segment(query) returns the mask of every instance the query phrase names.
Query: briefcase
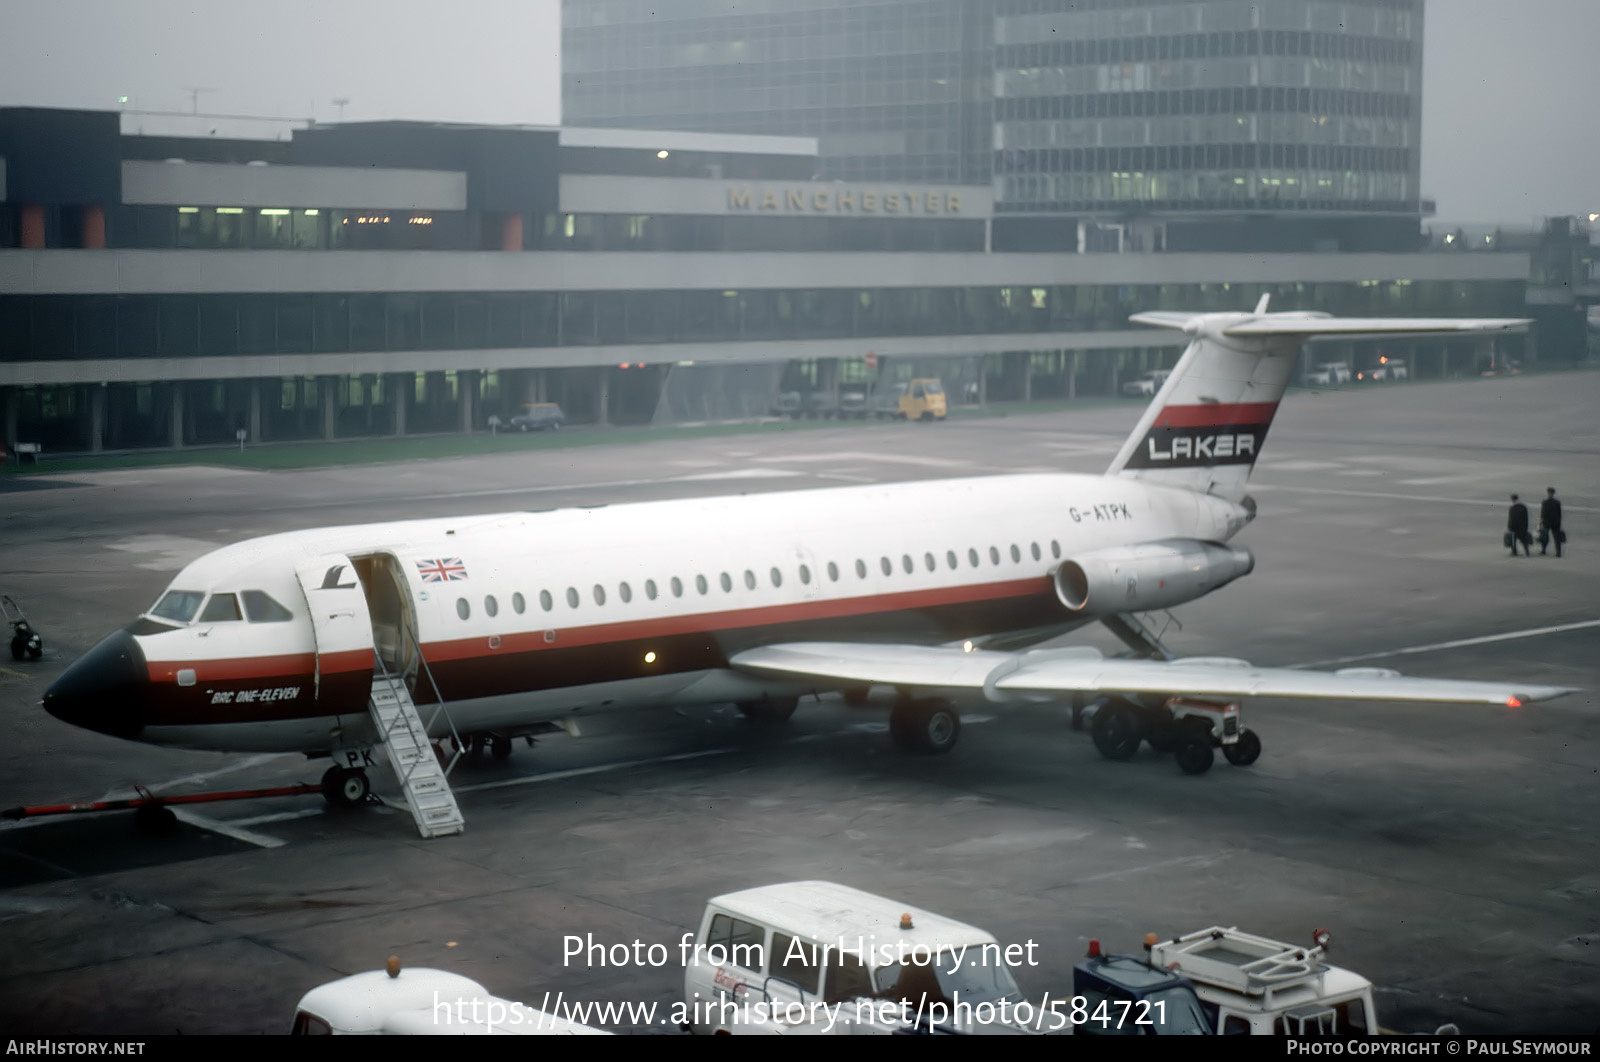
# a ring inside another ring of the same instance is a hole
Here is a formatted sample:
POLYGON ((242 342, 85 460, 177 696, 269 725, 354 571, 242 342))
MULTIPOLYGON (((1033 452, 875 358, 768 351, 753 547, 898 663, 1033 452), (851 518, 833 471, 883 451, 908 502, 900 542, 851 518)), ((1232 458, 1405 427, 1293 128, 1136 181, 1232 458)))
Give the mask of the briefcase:
POLYGON ((1513 548, 1514 536, 1512 532, 1506 531, 1503 537, 1503 543, 1504 547, 1509 549, 1513 548))
POLYGON ((1547 548, 1550 540, 1550 530, 1542 524, 1539 528, 1537 538, 1542 550, 1547 548))

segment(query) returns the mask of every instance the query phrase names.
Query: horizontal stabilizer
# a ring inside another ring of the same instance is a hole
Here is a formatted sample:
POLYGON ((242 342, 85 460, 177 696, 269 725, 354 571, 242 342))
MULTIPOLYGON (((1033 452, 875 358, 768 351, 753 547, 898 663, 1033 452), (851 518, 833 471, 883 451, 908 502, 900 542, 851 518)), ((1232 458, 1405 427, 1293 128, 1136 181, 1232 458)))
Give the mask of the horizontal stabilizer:
POLYGON ((1222 334, 1228 336, 1296 336, 1406 333, 1495 332, 1524 327, 1532 322, 1528 319, 1397 318, 1336 318, 1323 315, 1271 314, 1222 328, 1222 334))
POLYGON ((1129 320, 1135 323, 1183 331, 1191 322, 1200 318, 1201 314, 1173 311, 1151 311, 1132 315, 1129 320))
POLYGON ((923 690, 966 689, 984 692, 991 700, 1022 699, 1032 693, 1083 693, 1265 697, 1489 704, 1514 707, 1575 692, 1569 688, 1514 682, 1488 682, 1408 677, 1383 669, 1361 668, 1335 672, 1256 667, 1238 659, 1196 658, 1175 661, 1110 659, 1083 648, 1006 653, 939 647, 845 643, 787 643, 748 650, 735 655, 730 662, 740 670, 820 681, 830 685, 884 684, 923 690))

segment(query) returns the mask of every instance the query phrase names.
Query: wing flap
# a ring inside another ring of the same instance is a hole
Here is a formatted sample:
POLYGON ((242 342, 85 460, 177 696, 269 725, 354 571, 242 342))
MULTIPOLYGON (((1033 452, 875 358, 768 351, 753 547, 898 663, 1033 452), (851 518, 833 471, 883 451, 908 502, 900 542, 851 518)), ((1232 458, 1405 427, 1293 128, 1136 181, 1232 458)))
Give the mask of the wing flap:
POLYGON ((1573 691, 1565 688, 1524 683, 1471 681, 1410 677, 1369 668, 1347 673, 1186 662, 1114 659, 1091 663, 1068 661, 1043 661, 1031 665, 1025 662, 1015 671, 996 680, 995 688, 1002 691, 1091 691, 1109 693, 1191 694, 1200 696, 1306 698, 1348 700, 1375 700, 1513 705, 1550 699, 1573 691))
POLYGON ((1034 693, 1106 693, 1467 703, 1517 706, 1575 692, 1569 688, 1519 682, 1479 681, 1409 677, 1384 669, 1359 668, 1336 672, 1256 667, 1244 661, 1219 658, 1195 658, 1175 661, 1108 659, 1091 649, 1038 650, 1024 653, 965 651, 961 648, 819 642, 778 644, 739 652, 729 662, 741 670, 821 681, 829 685, 880 684, 911 688, 982 690, 994 700, 1034 693))

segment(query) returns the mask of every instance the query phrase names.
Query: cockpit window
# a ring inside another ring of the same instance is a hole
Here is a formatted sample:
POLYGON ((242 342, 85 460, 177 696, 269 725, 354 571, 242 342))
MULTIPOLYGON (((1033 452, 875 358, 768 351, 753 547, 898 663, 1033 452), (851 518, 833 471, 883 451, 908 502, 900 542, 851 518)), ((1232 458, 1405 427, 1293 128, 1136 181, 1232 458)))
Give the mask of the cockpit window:
POLYGON ((200 617, 200 622, 210 623, 215 622, 237 621, 241 619, 237 598, 235 594, 216 593, 209 599, 200 617))
POLYGON ((246 614, 250 622, 280 622, 292 620, 293 616, 290 611, 264 592, 257 590, 248 590, 241 593, 246 614))
POLYGON ((196 614, 205 596, 202 592, 173 590, 166 593, 151 610, 150 615, 180 623, 188 623, 196 614))

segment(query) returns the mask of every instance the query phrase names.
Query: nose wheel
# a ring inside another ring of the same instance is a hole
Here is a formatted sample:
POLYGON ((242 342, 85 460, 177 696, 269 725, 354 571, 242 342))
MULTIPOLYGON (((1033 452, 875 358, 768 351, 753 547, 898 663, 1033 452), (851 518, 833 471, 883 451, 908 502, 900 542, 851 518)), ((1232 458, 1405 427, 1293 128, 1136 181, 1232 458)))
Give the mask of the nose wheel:
POLYGON ((370 792, 370 784, 366 774, 363 770, 335 766, 328 769, 321 781, 323 795, 330 805, 337 807, 356 807, 364 804, 370 792))

